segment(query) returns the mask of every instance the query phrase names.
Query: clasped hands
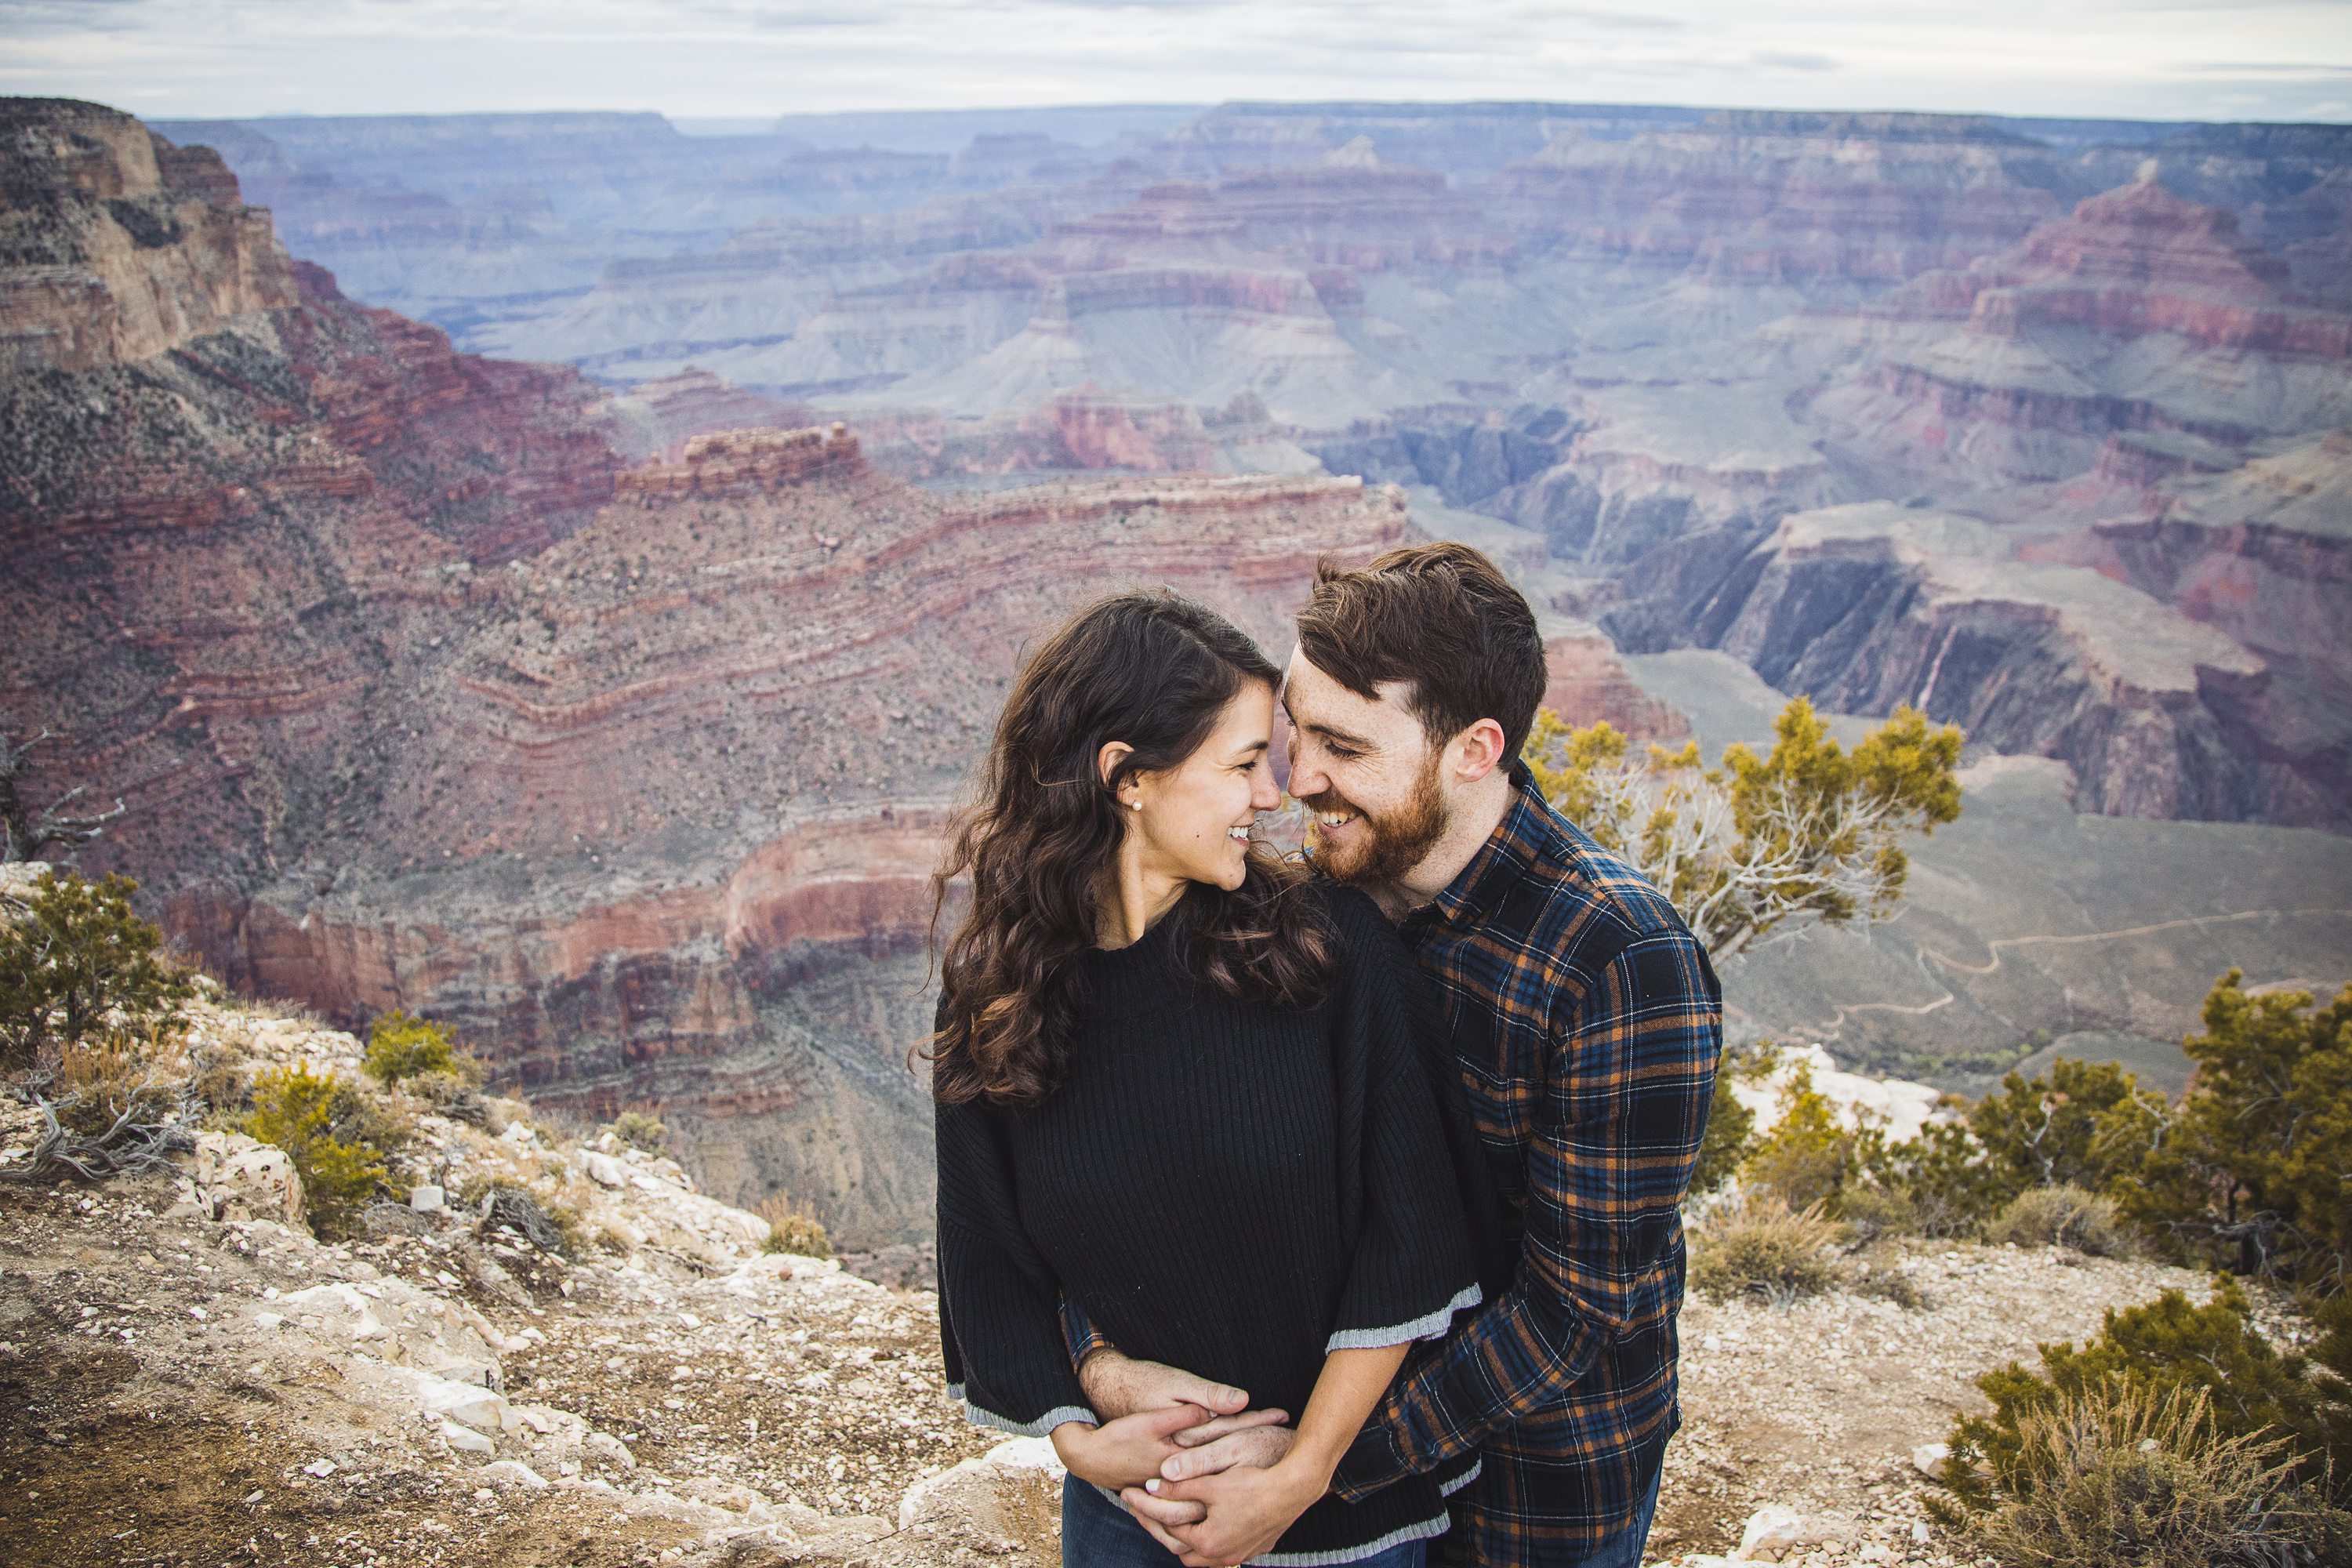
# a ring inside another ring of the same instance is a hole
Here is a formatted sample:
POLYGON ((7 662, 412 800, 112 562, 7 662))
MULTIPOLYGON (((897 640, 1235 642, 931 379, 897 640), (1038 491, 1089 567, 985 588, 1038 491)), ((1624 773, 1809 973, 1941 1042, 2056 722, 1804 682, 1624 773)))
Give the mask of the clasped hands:
POLYGON ((1055 1427, 1052 1439, 1066 1466, 1078 1479, 1117 1491, 1130 1515, 1189 1568, 1227 1568, 1269 1549, 1291 1522, 1329 1488, 1330 1472, 1295 1452, 1286 1412, 1248 1409, 1246 1393, 1160 1363, 1139 1362, 1105 1349, 1087 1357, 1080 1379, 1095 1409, 1106 1417, 1101 1426, 1074 1421, 1055 1427))

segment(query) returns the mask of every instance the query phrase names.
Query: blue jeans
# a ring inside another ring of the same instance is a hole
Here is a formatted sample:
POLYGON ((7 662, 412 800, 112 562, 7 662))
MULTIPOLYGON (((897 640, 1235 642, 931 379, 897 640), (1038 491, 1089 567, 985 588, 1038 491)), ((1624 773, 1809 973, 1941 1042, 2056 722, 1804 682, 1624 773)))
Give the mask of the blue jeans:
POLYGON ((1663 1466, 1654 1478, 1630 1524, 1622 1531, 1604 1542, 1580 1563, 1578 1568, 1640 1568, 1659 1499, 1663 1466))
MULTIPOLYGON (((1573 1568, 1640 1568, 1658 1503, 1662 1471, 1662 1465, 1644 1492, 1626 1527, 1576 1561, 1573 1568)), ((1433 1559, 1445 1568, 1517 1568, 1510 1557, 1489 1560, 1475 1558, 1471 1542, 1458 1531, 1433 1542, 1433 1559)))
MULTIPOLYGON (((1165 1549, 1120 1506, 1105 1497, 1097 1488, 1074 1477, 1066 1477, 1062 1512, 1062 1558, 1065 1568, 1175 1568, 1181 1560, 1165 1549)), ((1349 1563, 1345 1568, 1424 1568, 1427 1542, 1414 1540, 1349 1563)), ((1639 1547, 1633 1559, 1638 1568, 1639 1547)))

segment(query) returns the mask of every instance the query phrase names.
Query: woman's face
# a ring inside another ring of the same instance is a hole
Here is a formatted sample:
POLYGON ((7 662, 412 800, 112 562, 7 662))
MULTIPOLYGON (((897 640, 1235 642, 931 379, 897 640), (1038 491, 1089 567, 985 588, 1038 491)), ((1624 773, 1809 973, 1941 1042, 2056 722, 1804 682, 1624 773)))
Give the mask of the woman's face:
POLYGON ((1244 880, 1247 838, 1258 813, 1276 808, 1281 799, 1271 769, 1270 748, 1275 695, 1270 684, 1250 679, 1224 707, 1208 738, 1182 763, 1163 772, 1139 775, 1127 798, 1142 803, 1128 821, 1146 869, 1233 889, 1244 880))

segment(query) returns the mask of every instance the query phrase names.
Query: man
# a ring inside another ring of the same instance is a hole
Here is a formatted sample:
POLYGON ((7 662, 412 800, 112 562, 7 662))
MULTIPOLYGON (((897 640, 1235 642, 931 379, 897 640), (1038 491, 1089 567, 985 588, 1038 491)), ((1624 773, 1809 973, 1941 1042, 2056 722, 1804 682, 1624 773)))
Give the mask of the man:
MULTIPOLYGON (((1517 758, 1548 681, 1534 614, 1491 562, 1468 546, 1434 542, 1391 551, 1360 570, 1319 572, 1283 693, 1292 731, 1289 790, 1314 811, 1318 868, 1373 895, 1442 991, 1445 1030, 1494 1184, 1508 1270, 1484 1307, 1415 1355, 1339 1467, 1333 1489, 1349 1497, 1476 1452, 1480 1468, 1453 1500, 1454 1527, 1435 1546, 1445 1563, 1637 1568, 1655 1507, 1663 1447, 1678 1424, 1675 1324, 1684 1283, 1679 1210, 1704 1130, 1721 1037, 1720 990, 1704 950, 1662 894, 1547 805, 1517 758)), ((1128 1491, 1129 1508, 1188 1563, 1231 1562, 1216 1508, 1223 1471, 1278 1458, 1289 1435, 1234 1414, 1199 1427, 1150 1492, 1128 1491)), ((1129 1360, 1098 1340, 1083 1342, 1082 1384, 1106 1418, 1182 1402, 1234 1413, 1241 1399, 1176 1369, 1129 1360)))

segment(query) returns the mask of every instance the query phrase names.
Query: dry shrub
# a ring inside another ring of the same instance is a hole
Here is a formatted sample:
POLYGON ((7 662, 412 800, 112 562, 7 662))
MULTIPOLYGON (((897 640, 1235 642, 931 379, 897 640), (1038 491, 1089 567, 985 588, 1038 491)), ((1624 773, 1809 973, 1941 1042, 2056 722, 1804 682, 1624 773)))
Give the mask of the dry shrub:
POLYGON ((2120 1221, 2113 1200, 2070 1184, 2032 1188, 2018 1195, 1988 1225, 1988 1239, 2029 1247, 2063 1245, 2090 1256, 2114 1258, 2130 1257, 2137 1251, 2129 1231, 2120 1221))
POLYGON ((1853 1294, 1888 1301, 1906 1310, 1920 1310, 1927 1305, 1927 1299, 1911 1276, 1897 1268, 1886 1267, 1873 1268, 1864 1263, 1846 1279, 1846 1289, 1853 1294))
POLYGON ((1779 1304, 1831 1289, 1840 1277, 1832 1257, 1841 1234, 1837 1225, 1824 1216, 1818 1203, 1798 1212, 1778 1196, 1751 1192, 1715 1212, 1697 1233, 1689 1278, 1693 1285, 1721 1300, 1753 1292, 1779 1304))
POLYGON ((185 1103, 191 1072, 184 1045, 175 1032, 154 1026, 140 1036, 120 1031, 65 1044, 45 1092, 55 1102, 59 1121, 76 1132, 97 1137, 120 1125, 164 1123, 179 1113, 185 1103))
POLYGON ((762 1199, 754 1211, 770 1223, 772 1230, 764 1249, 771 1253, 785 1253, 827 1259, 834 1256, 827 1230, 813 1206, 793 1200, 788 1193, 778 1193, 762 1199))
POLYGON ((559 1201, 508 1183, 492 1184, 484 1201, 479 1230, 487 1236, 502 1229, 544 1252, 568 1258, 583 1256, 589 1242, 576 1211, 559 1201))
MULTIPOLYGON (((2318 1489, 2297 1483, 2284 1441, 2252 1433, 2226 1436, 2217 1430, 2202 1391, 2177 1388, 2162 1394, 2127 1384, 2098 1386, 2026 1415, 2019 1424, 2020 1447, 1996 1473, 2000 1494, 1980 1494, 1965 1527, 1975 1542, 2008 1568, 2273 1568, 2346 1562, 2352 1550, 2352 1516, 2329 1506, 2318 1489)), ((1958 1522, 1948 1504, 1938 1511, 1958 1522)))
POLYGON ((478 1072, 470 1078, 461 1073, 434 1069, 423 1071, 401 1080, 401 1089, 450 1120, 486 1127, 489 1120, 489 1104, 478 1090, 478 1072))

